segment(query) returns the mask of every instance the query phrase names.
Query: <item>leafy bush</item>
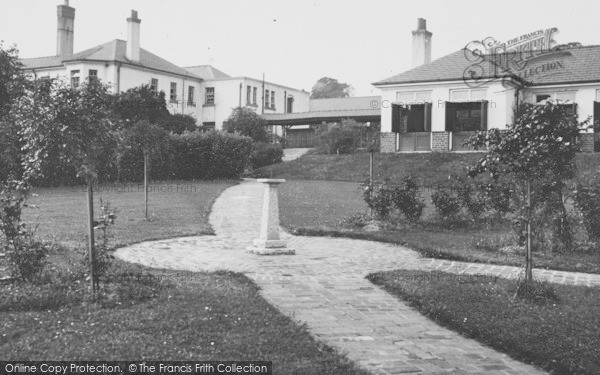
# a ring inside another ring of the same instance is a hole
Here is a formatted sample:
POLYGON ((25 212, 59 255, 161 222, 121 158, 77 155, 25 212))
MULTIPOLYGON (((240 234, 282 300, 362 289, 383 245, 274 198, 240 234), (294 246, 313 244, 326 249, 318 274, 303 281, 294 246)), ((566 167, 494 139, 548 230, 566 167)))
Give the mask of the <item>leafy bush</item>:
POLYGON ((578 184, 575 194, 575 203, 577 207, 582 213, 583 219, 583 223, 589 238, 594 241, 600 241, 600 186, 597 184, 585 186, 578 184))
POLYGON ((368 206, 373 212, 378 219, 386 219, 389 215, 392 209, 392 187, 386 184, 375 184, 371 187, 368 183, 364 183, 363 198, 368 206))
POLYGON ((317 128, 317 146, 321 152, 328 154, 347 154, 352 153, 359 148, 366 148, 378 139, 376 135, 379 130, 374 127, 368 127, 364 124, 359 123, 354 120, 342 120, 341 124, 326 124, 322 125, 317 128))
POLYGON ((282 162, 283 154, 284 154, 282 146, 280 144, 258 143, 254 143, 254 148, 251 159, 253 168, 256 169, 262 167, 282 162))
POLYGON ((232 113, 229 117, 223 124, 223 130, 229 133, 234 133, 252 138, 256 142, 267 142, 269 137, 267 130, 267 121, 251 109, 243 107, 238 107, 233 109, 232 113))
MULTIPOLYGON (((239 176, 249 164, 252 153, 252 142, 250 138, 218 131, 211 132, 186 132, 182 134, 170 134, 165 138, 165 142, 150 156, 150 166, 151 174, 154 179, 178 179, 182 180, 224 178, 234 178, 239 176)), ((143 159, 141 150, 134 148, 125 151, 121 158, 119 167, 121 176, 126 176, 129 180, 138 181, 143 178, 143 159)))
POLYGON ((157 125, 165 130, 165 131, 170 132, 177 134, 181 134, 185 132, 193 132, 199 130, 197 123, 195 118, 189 115, 183 114, 175 114, 173 115, 169 114, 160 117, 157 122, 157 125))
POLYGON ((408 220, 413 222, 417 221, 421 218, 425 205, 420 194, 419 188, 414 179, 410 176, 404 178, 402 185, 376 184, 371 188, 368 183, 364 183, 363 197, 369 208, 371 208, 375 214, 380 219, 387 219, 393 210, 397 210, 403 214, 408 220))
POLYGON ((27 206, 26 200, 29 190, 20 184, 7 183, 0 192, 0 251, 6 254, 11 275, 16 279, 31 281, 38 277, 46 264, 46 259, 48 252, 48 245, 35 239, 34 232, 28 229, 25 222, 23 222, 21 217, 23 208, 27 206))
POLYGON ((447 219, 455 218, 460 213, 461 207, 461 202, 455 193, 453 189, 447 187, 437 186, 431 196, 433 205, 442 217, 442 218, 447 219))
POLYGON ((409 221, 414 222, 419 221, 422 215, 425 205, 421 196, 419 187, 413 177, 409 176, 404 178, 401 185, 392 187, 392 203, 409 221))

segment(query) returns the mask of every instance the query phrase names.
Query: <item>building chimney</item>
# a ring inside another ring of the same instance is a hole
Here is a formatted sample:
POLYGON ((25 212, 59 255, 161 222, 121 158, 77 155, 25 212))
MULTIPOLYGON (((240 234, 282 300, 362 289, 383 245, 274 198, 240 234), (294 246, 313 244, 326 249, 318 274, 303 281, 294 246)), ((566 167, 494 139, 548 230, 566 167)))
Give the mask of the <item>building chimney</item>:
POLYGON ((57 5, 57 55, 61 56, 65 56, 73 54, 74 48, 74 29, 75 9, 69 6, 69 1, 65 0, 63 5, 57 5))
POLYGON ((431 62, 431 45, 432 33, 426 30, 426 20, 422 18, 418 18, 418 23, 417 30, 412 31, 413 36, 412 53, 412 68, 422 65, 427 64, 431 62))
POLYGON ((127 18, 128 27, 128 31, 126 51, 126 57, 131 61, 136 62, 140 62, 140 25, 141 21, 138 17, 138 11, 132 10, 130 18, 127 18))

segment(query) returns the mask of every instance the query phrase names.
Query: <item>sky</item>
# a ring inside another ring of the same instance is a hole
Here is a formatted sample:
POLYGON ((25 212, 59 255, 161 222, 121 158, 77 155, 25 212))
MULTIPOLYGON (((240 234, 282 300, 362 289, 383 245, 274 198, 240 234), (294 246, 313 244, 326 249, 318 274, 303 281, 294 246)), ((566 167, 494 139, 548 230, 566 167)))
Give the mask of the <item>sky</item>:
MULTIPOLYGON (((371 83, 411 69, 412 31, 417 28, 417 18, 427 19, 427 29, 432 32, 432 58, 436 59, 464 47, 467 43, 491 36, 500 41, 505 41, 536 30, 557 27, 559 31, 554 38, 558 43, 580 42, 585 45, 600 44, 600 3, 596 0, 542 0, 464 1, 321 0, 309 1, 273 0, 100 0, 70 0, 70 5, 76 9, 75 28, 75 52, 117 39, 127 40, 126 19, 133 9, 138 11, 141 21, 141 47, 179 66, 188 66, 210 64, 230 75, 262 78, 263 72, 268 81, 309 91, 319 78, 327 76, 352 85, 355 96, 378 95, 379 91, 371 83)), ((5 47, 16 44, 22 57, 50 56, 56 53, 56 7, 63 0, 0 0, 0 37, 5 47)))

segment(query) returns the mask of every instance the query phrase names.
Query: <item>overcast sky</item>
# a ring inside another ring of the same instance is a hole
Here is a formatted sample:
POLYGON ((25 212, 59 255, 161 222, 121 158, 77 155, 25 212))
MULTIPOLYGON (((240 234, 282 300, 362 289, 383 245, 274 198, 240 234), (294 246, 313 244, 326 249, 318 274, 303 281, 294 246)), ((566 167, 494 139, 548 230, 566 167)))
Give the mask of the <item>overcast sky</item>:
MULTIPOLYGON (((462 48, 469 42, 491 36, 502 42, 539 29, 557 27, 560 31, 554 38, 560 43, 579 41, 585 45, 600 44, 600 3, 596 0, 557 0, 449 1, 319 0, 315 1, 255 0, 251 1, 155 0, 71 0, 70 5, 76 8, 75 31, 75 52, 116 39, 126 39, 126 20, 132 9, 138 10, 141 21, 141 43, 142 47, 180 66, 210 64, 230 75, 260 78, 264 72, 267 80, 309 91, 320 77, 329 76, 355 86, 355 96, 379 94, 370 83, 410 69, 412 32, 415 28, 419 17, 427 19, 427 29, 433 33, 432 54, 433 60, 462 48)), ((6 46, 16 44, 22 57, 54 56, 56 48, 56 7, 62 0, 0 0, 0 38, 6 46)))

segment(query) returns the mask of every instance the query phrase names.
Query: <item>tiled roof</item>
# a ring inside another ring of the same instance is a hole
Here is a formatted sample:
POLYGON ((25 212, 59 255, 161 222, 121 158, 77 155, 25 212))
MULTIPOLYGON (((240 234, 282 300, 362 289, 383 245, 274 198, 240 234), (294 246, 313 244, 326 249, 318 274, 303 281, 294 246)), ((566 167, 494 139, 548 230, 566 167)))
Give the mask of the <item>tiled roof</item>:
POLYGON ((527 61, 525 69, 517 69, 513 66, 509 71, 499 71, 492 62, 481 63, 474 67, 474 62, 468 59, 468 55, 473 56, 468 50, 463 49, 426 64, 377 82, 373 85, 402 84, 425 82, 433 82, 462 80, 466 77, 473 77, 472 72, 477 78, 487 81, 491 78, 500 78, 515 75, 531 85, 544 85, 569 83, 600 82, 600 46, 586 46, 559 50, 542 55, 527 61), (555 63, 554 70, 547 64, 555 63))
POLYGON ((371 109, 379 108, 381 97, 379 96, 367 96, 365 97, 332 98, 318 99, 311 99, 309 103, 309 111, 329 111, 348 110, 371 109))
POLYGON ((19 61, 24 65, 23 69, 34 69, 55 67, 59 67, 63 65, 62 62, 64 58, 63 56, 47 56, 49 57, 26 58, 19 61))
POLYGON ((145 67, 151 69, 188 77, 199 78, 195 75, 180 67, 142 48, 140 50, 140 62, 133 62, 126 57, 126 41, 116 39, 107 43, 97 46, 69 56, 57 56, 40 58, 26 59, 21 60, 25 69, 35 69, 59 66, 66 62, 87 61, 95 61, 118 62, 145 67))
POLYGON ((232 77, 225 73, 215 68, 210 65, 201 65, 199 66, 185 67, 186 70, 199 77, 205 80, 222 80, 232 78, 232 77))

